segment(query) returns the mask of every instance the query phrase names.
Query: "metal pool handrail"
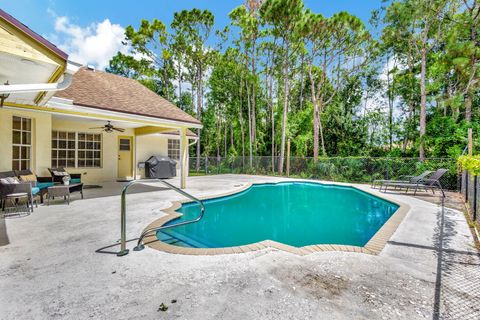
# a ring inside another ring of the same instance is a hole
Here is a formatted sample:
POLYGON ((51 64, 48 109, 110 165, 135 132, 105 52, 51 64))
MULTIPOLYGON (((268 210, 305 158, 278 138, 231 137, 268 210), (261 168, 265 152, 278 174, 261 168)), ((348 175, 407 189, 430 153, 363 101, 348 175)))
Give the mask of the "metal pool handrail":
POLYGON ((200 214, 197 218, 190 220, 171 225, 152 228, 143 231, 137 243, 137 245, 133 250, 138 251, 142 250, 144 246, 142 242, 145 236, 155 231, 179 226, 193 223, 198 221, 202 219, 205 211, 205 207, 202 201, 180 189, 165 181, 160 179, 143 179, 129 182, 123 189, 121 195, 121 250, 117 254, 117 256, 122 256, 127 255, 129 251, 126 247, 126 195, 128 190, 130 186, 137 184, 142 184, 154 182, 161 182, 170 189, 175 191, 180 194, 192 200, 200 205, 201 210, 200 214))

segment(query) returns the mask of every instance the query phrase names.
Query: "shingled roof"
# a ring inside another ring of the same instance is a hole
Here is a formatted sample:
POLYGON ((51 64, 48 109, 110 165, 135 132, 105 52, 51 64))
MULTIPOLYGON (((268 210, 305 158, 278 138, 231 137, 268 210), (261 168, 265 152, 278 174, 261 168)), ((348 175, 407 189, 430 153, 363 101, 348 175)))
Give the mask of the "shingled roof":
POLYGON ((136 80, 127 78, 113 74, 100 71, 91 70, 86 68, 82 68, 74 74, 72 84, 66 89, 55 94, 56 97, 73 100, 75 105, 131 114, 184 122, 195 124, 200 124, 200 121, 185 112, 170 102, 144 86, 136 80))

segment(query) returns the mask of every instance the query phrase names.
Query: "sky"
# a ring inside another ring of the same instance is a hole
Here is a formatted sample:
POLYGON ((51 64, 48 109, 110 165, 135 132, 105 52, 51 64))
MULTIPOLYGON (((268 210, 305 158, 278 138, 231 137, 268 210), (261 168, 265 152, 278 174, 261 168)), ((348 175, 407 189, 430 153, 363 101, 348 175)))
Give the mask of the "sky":
MULTIPOLYGON (((169 26, 173 17, 173 13, 185 9, 197 8, 210 10, 215 15, 215 29, 222 29, 229 23, 228 14, 235 7, 242 4, 244 0, 98 0, 0 0, 0 8, 16 18, 34 31, 48 39, 68 54, 71 60, 84 64, 91 64, 102 70, 106 67, 110 58, 119 51, 126 53, 129 49, 121 44, 124 37, 124 29, 129 25, 137 27, 141 19, 159 19, 169 26)), ((372 10, 377 9, 381 6, 381 0, 304 0, 305 6, 314 12, 321 13, 327 17, 339 11, 347 11, 359 17, 367 24, 372 10)))

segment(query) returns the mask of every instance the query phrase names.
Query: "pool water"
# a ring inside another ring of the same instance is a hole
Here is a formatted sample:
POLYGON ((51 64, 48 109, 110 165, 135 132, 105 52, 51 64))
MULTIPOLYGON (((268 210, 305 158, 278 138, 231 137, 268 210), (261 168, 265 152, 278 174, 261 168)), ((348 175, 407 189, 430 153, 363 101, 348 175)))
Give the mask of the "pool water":
MULTIPOLYGON (((208 248, 239 246, 266 240, 272 240, 297 247, 318 244, 336 244, 364 246, 370 239, 398 208, 397 205, 351 187, 329 185, 301 182, 289 182, 285 183, 254 185, 245 191, 229 196, 204 201, 205 207, 205 215, 199 222, 158 232, 157 239, 182 246, 208 248)), ((185 203, 178 211, 184 215, 168 223, 171 224, 197 217, 200 211, 197 203, 185 203)))

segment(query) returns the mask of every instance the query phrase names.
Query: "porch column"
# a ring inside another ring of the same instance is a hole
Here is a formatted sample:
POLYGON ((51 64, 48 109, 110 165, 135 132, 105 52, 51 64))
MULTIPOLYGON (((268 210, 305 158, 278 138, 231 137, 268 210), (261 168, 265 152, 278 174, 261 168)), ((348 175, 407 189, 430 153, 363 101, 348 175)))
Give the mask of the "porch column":
POLYGON ((186 132, 187 128, 182 128, 179 130, 180 136, 180 159, 181 183, 180 187, 183 189, 186 188, 186 179, 188 167, 188 142, 186 132))

